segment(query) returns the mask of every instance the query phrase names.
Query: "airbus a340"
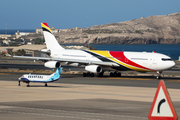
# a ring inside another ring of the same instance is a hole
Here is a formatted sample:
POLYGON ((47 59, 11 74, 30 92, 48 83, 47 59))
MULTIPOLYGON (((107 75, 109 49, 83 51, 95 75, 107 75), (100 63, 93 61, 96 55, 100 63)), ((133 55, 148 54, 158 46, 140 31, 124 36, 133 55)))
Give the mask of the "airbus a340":
POLYGON ((53 68, 57 68, 61 65, 62 61, 68 65, 77 66, 84 66, 86 71, 89 71, 83 73, 83 77, 89 76, 93 77, 95 72, 99 76, 103 76, 104 71, 108 71, 110 72, 110 76, 121 76, 121 73, 117 71, 132 70, 142 72, 156 72, 158 73, 157 78, 159 79, 162 72, 162 71, 167 70, 171 68, 175 65, 175 62, 168 56, 163 54, 151 52, 139 52, 117 51, 111 51, 89 50, 78 50, 64 49, 57 41, 47 23, 41 23, 46 44, 47 48, 48 49, 44 49, 41 51, 50 54, 50 57, 36 57, 18 56, 14 56, 12 57, 21 58, 27 58, 37 60, 39 60, 48 61, 44 63, 45 67, 53 68))

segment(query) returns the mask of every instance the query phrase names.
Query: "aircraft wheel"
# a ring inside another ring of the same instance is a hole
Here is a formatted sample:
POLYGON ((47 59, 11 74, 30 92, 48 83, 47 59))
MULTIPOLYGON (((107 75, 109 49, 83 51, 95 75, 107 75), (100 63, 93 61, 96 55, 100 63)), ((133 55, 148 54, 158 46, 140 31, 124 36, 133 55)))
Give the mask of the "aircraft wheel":
POLYGON ((47 87, 47 83, 45 83, 46 88, 47 87))
POLYGON ((90 72, 87 72, 87 77, 91 77, 91 76, 90 72))
POLYGON ((96 75, 99 77, 103 77, 103 72, 101 72, 96 75))
POLYGON ((94 73, 91 73, 90 76, 93 77, 94 77, 94 73))
POLYGON ((114 73, 112 72, 110 72, 110 77, 114 77, 114 73))
POLYGON ((101 72, 100 75, 102 78, 104 73, 102 72, 101 72))
POLYGON ((160 79, 161 79, 161 76, 158 76, 155 78, 160 79))
POLYGON ((87 77, 87 73, 84 72, 83 75, 83 77, 87 77))
POLYGON ((114 72, 114 77, 117 77, 117 72, 114 72))
POLYGON ((117 77, 121 77, 121 73, 119 71, 117 74, 117 77))

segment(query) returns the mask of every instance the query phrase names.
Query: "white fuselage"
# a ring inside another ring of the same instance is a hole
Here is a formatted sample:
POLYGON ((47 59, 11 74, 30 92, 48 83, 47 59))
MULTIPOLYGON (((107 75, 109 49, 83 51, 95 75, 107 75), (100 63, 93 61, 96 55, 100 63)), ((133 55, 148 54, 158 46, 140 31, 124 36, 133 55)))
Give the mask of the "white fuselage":
POLYGON ((57 68, 56 72, 50 75, 45 75, 31 74, 32 73, 28 74, 25 74, 19 78, 19 81, 28 82, 26 83, 33 82, 44 82, 42 83, 52 82, 58 80, 60 78, 60 74, 62 70, 62 68, 57 68))
MULTIPOLYGON (((149 71, 161 71, 166 70, 172 68, 175 64, 175 62, 171 60, 172 59, 168 56, 163 54, 150 52, 133 52, 115 51, 100 51, 92 50, 87 51, 81 50, 70 50, 66 49, 59 52, 54 53, 56 54, 51 54, 51 57, 56 58, 68 59, 72 59, 75 61, 73 62, 80 61, 87 61, 89 64, 99 62, 113 63, 116 65, 108 67, 114 67, 122 66, 128 69, 132 70, 148 72, 149 71)), ((107 67, 106 65, 102 65, 102 67, 105 66, 107 67)))

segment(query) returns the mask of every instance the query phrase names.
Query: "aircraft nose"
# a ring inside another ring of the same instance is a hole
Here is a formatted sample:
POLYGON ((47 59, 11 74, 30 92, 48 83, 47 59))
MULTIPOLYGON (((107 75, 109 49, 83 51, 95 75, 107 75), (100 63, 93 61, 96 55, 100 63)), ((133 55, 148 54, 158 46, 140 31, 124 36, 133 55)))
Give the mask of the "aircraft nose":
POLYGON ((175 66, 175 62, 173 60, 170 64, 169 62, 169 68, 171 68, 175 66))

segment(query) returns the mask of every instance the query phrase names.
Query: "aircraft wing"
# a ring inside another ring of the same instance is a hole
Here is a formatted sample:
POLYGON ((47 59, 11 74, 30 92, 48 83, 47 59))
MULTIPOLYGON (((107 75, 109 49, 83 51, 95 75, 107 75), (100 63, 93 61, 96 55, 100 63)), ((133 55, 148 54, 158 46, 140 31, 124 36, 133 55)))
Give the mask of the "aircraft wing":
POLYGON ((93 64, 107 66, 119 66, 119 65, 113 62, 106 62, 92 61, 85 60, 71 59, 58 58, 44 57, 36 57, 22 56, 13 56, 11 57, 18 58, 30 59, 37 60, 46 60, 50 61, 48 60, 54 61, 67 62, 78 63, 93 64))
POLYGON ((52 60, 52 58, 48 57, 35 57, 23 56, 13 56, 11 57, 18 58, 28 59, 39 60, 52 60))

